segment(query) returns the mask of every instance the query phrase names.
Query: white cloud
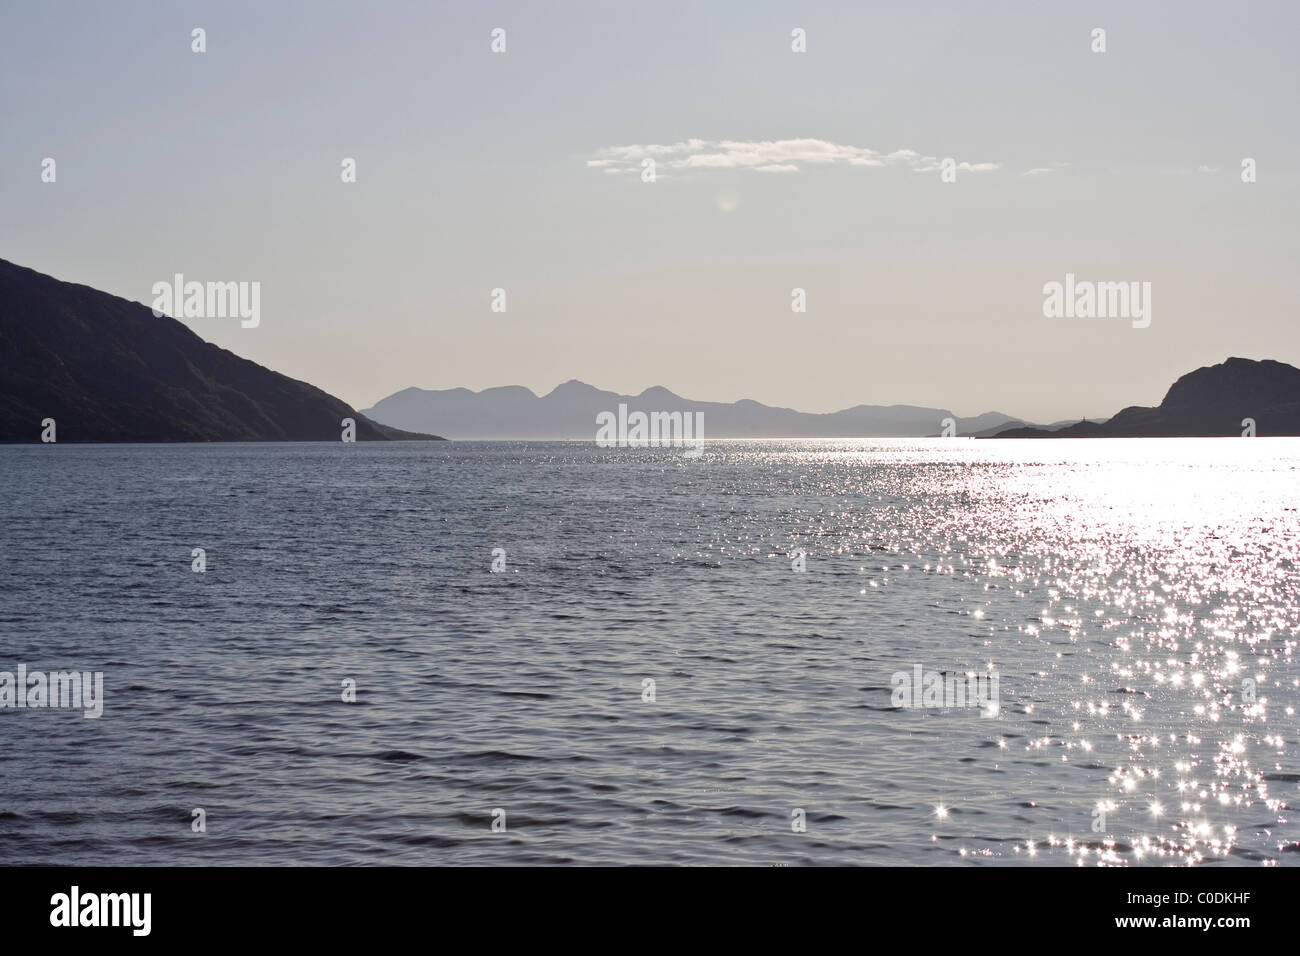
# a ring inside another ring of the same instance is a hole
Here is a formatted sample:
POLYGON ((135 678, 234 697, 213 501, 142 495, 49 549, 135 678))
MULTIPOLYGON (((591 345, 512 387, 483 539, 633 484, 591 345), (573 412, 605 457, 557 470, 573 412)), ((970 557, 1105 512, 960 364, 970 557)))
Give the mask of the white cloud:
POLYGON ((1021 176, 1040 176, 1059 171, 1070 167, 1071 163, 1061 162, 1053 162, 1047 167, 1034 167, 1022 173, 1021 176))
MULTIPOLYGON (((797 172, 804 166, 845 165, 863 167, 898 166, 920 172, 939 170, 941 159, 909 149, 901 149, 885 154, 870 148, 838 144, 818 139, 802 138, 785 140, 747 141, 691 139, 672 144, 639 144, 605 147, 598 150, 586 163, 591 167, 602 168, 607 172, 638 167, 644 158, 654 158, 657 165, 672 169, 749 169, 765 172, 797 172)), ((1001 164, 960 162, 956 168, 969 172, 982 172, 998 169, 1001 164)))

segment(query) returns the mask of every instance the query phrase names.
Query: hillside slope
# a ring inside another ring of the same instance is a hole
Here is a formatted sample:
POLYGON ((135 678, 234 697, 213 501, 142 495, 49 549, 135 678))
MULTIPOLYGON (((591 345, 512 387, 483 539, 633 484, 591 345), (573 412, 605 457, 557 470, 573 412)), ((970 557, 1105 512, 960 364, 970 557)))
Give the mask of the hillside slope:
POLYGON ((356 440, 437 440, 435 436, 408 432, 375 423, 324 391, 268 369, 207 342, 175 318, 155 317, 149 307, 0 260, 0 442, 39 442, 42 419, 54 418, 59 442, 316 441, 339 441, 343 417, 356 419, 356 440))

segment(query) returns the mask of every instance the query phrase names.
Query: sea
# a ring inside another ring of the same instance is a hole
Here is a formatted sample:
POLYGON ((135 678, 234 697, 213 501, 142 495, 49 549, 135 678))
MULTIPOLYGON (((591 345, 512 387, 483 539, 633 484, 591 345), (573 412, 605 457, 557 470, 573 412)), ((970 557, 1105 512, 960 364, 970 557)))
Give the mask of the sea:
POLYGON ((593 442, 91 445, 0 446, 0 864, 623 865, 1283 866, 1300 864, 1300 570, 1300 439, 708 441, 698 458, 676 448, 596 448, 593 442))

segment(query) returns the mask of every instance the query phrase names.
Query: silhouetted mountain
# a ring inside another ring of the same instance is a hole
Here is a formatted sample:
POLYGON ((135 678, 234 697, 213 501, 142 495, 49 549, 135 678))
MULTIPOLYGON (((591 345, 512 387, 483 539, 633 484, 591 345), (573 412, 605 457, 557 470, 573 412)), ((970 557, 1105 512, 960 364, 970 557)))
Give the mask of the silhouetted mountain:
POLYGON ((998 411, 961 419, 948 410, 903 405, 883 406, 862 405, 829 414, 810 414, 744 400, 729 404, 687 400, 658 385, 635 396, 619 395, 571 379, 540 398, 529 389, 513 385, 475 392, 462 388, 435 390, 408 388, 386 398, 364 412, 372 418, 400 428, 421 429, 436 421, 439 431, 454 438, 507 440, 592 439, 596 432, 596 414, 616 411, 621 403, 630 411, 703 413, 706 438, 805 438, 912 437, 940 434, 946 418, 954 418, 958 435, 969 435, 1019 421, 998 411))
POLYGON ((1300 369, 1277 361, 1230 358, 1221 364, 1202 368, 1178 378, 1157 408, 1133 406, 1124 409, 1103 424, 1085 421, 1055 430, 1035 428, 1013 428, 997 433, 998 438, 1076 437, 1161 437, 1242 436, 1244 419, 1252 419, 1258 436, 1300 436, 1300 369))
POLYGON ((54 418, 59 442, 307 441, 339 441, 342 418, 355 418, 357 440, 437 440, 431 435, 410 433, 375 423, 322 390, 272 371, 207 342, 174 318, 154 316, 149 307, 0 260, 0 442, 39 442, 44 418, 54 418))
MULTIPOLYGON (((1001 423, 993 427, 973 433, 973 437, 982 438, 997 437, 1004 432, 1013 429, 1030 429, 1049 432, 1079 423, 1077 419, 1067 419, 1044 425, 1037 425, 1017 420, 1001 423)), ((1095 424, 1104 424, 1108 419, 1101 418, 1088 421, 1095 424)))

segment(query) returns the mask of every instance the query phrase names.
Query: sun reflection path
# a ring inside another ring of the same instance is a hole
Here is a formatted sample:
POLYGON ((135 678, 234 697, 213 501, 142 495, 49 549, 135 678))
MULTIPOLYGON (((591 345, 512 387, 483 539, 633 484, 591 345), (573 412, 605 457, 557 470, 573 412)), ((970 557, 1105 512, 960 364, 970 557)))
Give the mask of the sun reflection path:
POLYGON ((1295 713, 1300 697, 1295 647, 1300 641, 1300 522, 1295 495, 1300 443, 1264 451, 1225 440, 1162 442, 989 443, 979 448, 904 444, 857 454, 867 508, 873 561, 861 563, 863 596, 894 577, 924 576, 950 603, 958 592, 969 622, 986 630, 990 655, 1028 644, 1032 654, 1021 656, 1017 701, 989 731, 993 757, 1018 776, 1004 798, 1054 817, 1055 828, 1005 844, 953 832, 963 818, 942 802, 932 808, 966 859, 991 855, 1029 860, 1063 856, 1081 865, 1198 864, 1218 858, 1264 866, 1300 859, 1287 815, 1300 780, 1295 713))

